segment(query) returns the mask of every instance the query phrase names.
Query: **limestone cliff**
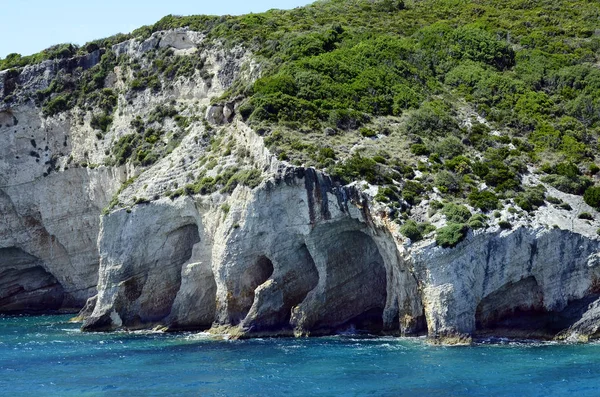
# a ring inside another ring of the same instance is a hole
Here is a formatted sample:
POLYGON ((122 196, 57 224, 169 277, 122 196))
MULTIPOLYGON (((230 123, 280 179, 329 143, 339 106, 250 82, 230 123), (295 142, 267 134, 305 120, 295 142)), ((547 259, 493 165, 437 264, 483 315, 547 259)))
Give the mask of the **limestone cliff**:
MULTIPOLYGON (((409 335, 427 332, 431 337, 466 340, 474 335, 507 334, 513 336, 583 339, 598 335, 599 259, 598 222, 575 217, 581 209, 596 214, 578 197, 547 189, 577 210, 566 211, 547 206, 522 219, 504 210, 502 216, 513 224, 505 230, 496 219, 486 228, 471 232, 453 248, 441 248, 430 235, 415 244, 398 232, 398 225, 389 218, 389 209, 373 201, 377 188, 363 181, 345 186, 318 169, 292 165, 273 156, 265 146, 263 138, 241 119, 237 101, 214 101, 238 79, 251 81, 261 73, 251 54, 239 48, 201 47, 203 35, 183 29, 156 33, 144 41, 131 40, 114 46, 112 52, 138 63, 148 62, 145 55, 163 49, 177 51, 180 56, 197 56, 201 50, 203 72, 162 81, 162 91, 148 87, 127 92, 124 84, 133 78, 124 66, 114 66, 105 80, 119 95, 110 128, 100 133, 91 126, 98 109, 79 105, 55 115, 44 115, 32 97, 65 70, 88 69, 100 63, 100 52, 67 62, 51 61, 25 68, 18 76, 0 71, 0 96, 12 95, 0 114, 0 313, 41 312, 81 308, 88 299, 83 330, 145 329, 160 326, 176 331, 234 327, 240 335, 323 335, 351 329, 409 335), (139 125, 138 117, 148 121, 138 132, 164 149, 160 157, 149 163, 143 146, 135 147, 139 163, 118 161, 120 146, 139 125), (154 109, 176 107, 181 118, 158 119, 154 109), (174 131, 170 134, 158 135, 159 129, 174 131)), ((427 202, 422 203, 422 216, 441 226, 447 222, 442 214, 427 214, 427 202)), ((531 174, 528 185, 540 182, 531 174)))

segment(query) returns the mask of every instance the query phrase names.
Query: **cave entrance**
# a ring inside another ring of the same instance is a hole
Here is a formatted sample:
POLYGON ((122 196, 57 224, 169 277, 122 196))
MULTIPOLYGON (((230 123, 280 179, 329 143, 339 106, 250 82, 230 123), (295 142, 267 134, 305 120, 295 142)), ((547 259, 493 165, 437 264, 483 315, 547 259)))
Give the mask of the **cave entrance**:
POLYGON ((475 316, 476 324, 476 335, 481 337, 490 336, 500 336, 522 338, 546 338, 554 335, 559 327, 556 313, 546 311, 543 304, 543 293, 535 277, 531 276, 519 281, 508 283, 484 298, 477 307, 475 316))
POLYGON ((31 314, 56 311, 61 308, 64 297, 64 289, 54 276, 46 271, 41 265, 42 261, 38 258, 16 247, 0 248, 0 313, 11 314, 22 313, 31 314))
POLYGON ((273 262, 267 257, 261 254, 244 272, 239 281, 239 289, 235 301, 232 306, 230 313, 232 313, 232 324, 237 325, 246 317, 251 308, 254 301, 256 288, 266 282, 272 275, 274 271, 273 262))
POLYGON ((334 331, 354 330, 378 333, 383 330, 383 312, 385 307, 387 295, 387 277, 383 259, 375 242, 371 237, 361 231, 347 231, 333 236, 328 245, 323 245, 326 257, 325 276, 325 287, 321 297, 317 297, 315 304, 320 300, 324 300, 320 318, 311 328, 319 334, 319 329, 334 331))

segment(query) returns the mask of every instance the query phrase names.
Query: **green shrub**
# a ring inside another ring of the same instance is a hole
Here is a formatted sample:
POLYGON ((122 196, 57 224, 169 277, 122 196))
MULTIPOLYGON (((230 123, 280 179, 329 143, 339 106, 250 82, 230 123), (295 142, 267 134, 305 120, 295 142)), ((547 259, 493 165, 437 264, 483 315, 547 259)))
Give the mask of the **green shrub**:
POLYGON ((568 203, 564 202, 560 204, 559 207, 564 210, 571 211, 572 209, 572 208, 568 203))
POLYGON ((436 243, 440 246, 444 248, 448 248, 455 247, 459 243, 466 237, 468 230, 468 226, 464 224, 451 223, 437 230, 436 243))
POLYGON ((435 183, 439 190, 443 193, 458 193, 461 189, 461 182, 459 178, 454 174, 450 172, 444 170, 439 172, 435 176, 435 183))
POLYGON ((415 155, 421 156, 425 155, 425 156, 430 154, 430 152, 426 146, 427 145, 421 144, 414 144, 410 146, 410 151, 415 155))
POLYGON ((562 203, 562 200, 559 199, 553 196, 547 196, 546 199, 549 203, 558 205, 562 203))
POLYGON ((581 213, 578 216, 579 219, 592 220, 594 219, 593 215, 589 213, 585 212, 581 213))
POLYGON ((257 169, 248 169, 236 172, 228 178, 224 177, 221 179, 227 179, 227 180, 224 186, 221 190, 222 193, 230 193, 234 190, 237 185, 243 185, 248 187, 253 188, 257 187, 262 181, 262 173, 257 169))
POLYGON ((589 205, 594 208, 600 208, 600 187, 594 186, 595 187, 590 187, 586 189, 583 197, 585 202, 589 205))
POLYGON ((591 186, 594 183, 587 177, 576 175, 571 177, 562 175, 552 174, 553 175, 548 175, 541 178, 542 182, 548 183, 555 188, 563 192, 572 194, 581 195, 585 192, 587 188, 591 186))
POLYGON ((371 158, 361 156, 359 153, 355 153, 343 162, 336 165, 333 169, 332 174, 336 177, 341 179, 348 184, 352 181, 363 179, 372 184, 382 180, 379 174, 377 163, 371 158))
POLYGON ((105 113, 103 113, 99 115, 93 115, 90 122, 90 126, 95 129, 100 130, 104 132, 107 132, 109 128, 113 121, 113 117, 105 113))
POLYGON ((459 139, 453 136, 442 139, 435 145, 435 151, 441 158, 448 159, 456 157, 464 153, 465 149, 464 146, 459 139))
POLYGON ((534 187, 526 187, 524 191, 520 193, 514 198, 515 204, 522 208, 524 210, 530 212, 535 210, 539 207, 545 205, 545 194, 546 190, 543 185, 539 185, 534 187))
POLYGON ((423 237, 434 230, 435 230, 435 226, 428 223, 418 223, 413 220, 409 219, 400 227, 400 233, 409 238, 413 242, 421 241, 423 237))
POLYGON ((472 207, 480 209, 485 212, 491 211, 499 208, 499 200, 497 196, 493 192, 487 191, 482 191, 480 192, 472 192, 468 197, 469 203, 472 207))
POLYGON ((471 162, 466 156, 460 155, 448 160, 444 164, 447 169, 458 174, 466 174, 470 173, 471 169, 471 162))
POLYGON ((473 229, 478 229, 487 227, 487 218, 485 215, 481 214, 475 214, 470 218, 467 225, 473 229))
POLYGON ((511 229, 512 227, 511 223, 507 221, 503 220, 502 220, 498 222, 499 227, 504 230, 511 229))
POLYGON ((47 102, 43 107, 43 115, 47 117, 52 116, 56 114, 67 110, 72 107, 71 99, 70 95, 66 94, 62 94, 56 96, 47 102))
POLYGON ((360 133, 362 137, 370 138, 371 137, 376 137, 377 135, 377 133, 375 131, 365 127, 361 127, 359 130, 360 133))
POLYGON ((446 217, 448 223, 455 223, 460 224, 465 223, 469 220, 472 215, 470 211, 467 207, 463 205, 458 205, 453 203, 449 203, 443 206, 442 212, 446 217))
POLYGON ((376 201, 383 202, 397 201, 399 198, 398 192, 396 187, 392 185, 390 185, 383 187, 379 187, 378 192, 374 198, 376 201))
POLYGON ((456 122, 451 116, 445 105, 438 101, 433 102, 426 102, 416 111, 410 114, 406 122, 406 128, 408 133, 431 137, 442 136, 446 136, 458 129, 456 122))
POLYGON ((413 220, 409 220, 403 224, 400 228, 400 233, 402 234, 414 242, 418 241, 422 239, 422 232, 418 226, 418 224, 413 220))
POLYGON ((363 123, 368 122, 369 118, 364 114, 360 112, 353 110, 341 109, 337 109, 330 112, 329 119, 329 123, 336 127, 340 129, 347 130, 354 130, 360 127, 363 123))
POLYGON ((402 197, 408 204, 412 205, 419 204, 421 195, 425 192, 425 187, 420 183, 412 181, 405 181, 402 190, 402 197))

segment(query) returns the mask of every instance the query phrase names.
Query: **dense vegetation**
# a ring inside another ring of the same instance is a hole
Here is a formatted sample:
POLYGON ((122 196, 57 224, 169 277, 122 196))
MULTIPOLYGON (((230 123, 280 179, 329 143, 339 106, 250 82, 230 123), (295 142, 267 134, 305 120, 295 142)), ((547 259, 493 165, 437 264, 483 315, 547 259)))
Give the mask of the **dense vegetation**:
MULTIPOLYGON (((244 98, 238 112, 265 137, 265 142, 281 160, 324 168, 343 182, 362 180, 381 186, 376 199, 395 209, 404 234, 417 241, 431 230, 431 226, 410 221, 411 209, 433 193, 444 201, 442 212, 449 224, 437 233, 440 245, 453 246, 464 237, 467 229, 486 227, 490 213, 509 206, 523 216, 548 203, 567 210, 568 204, 547 196, 544 186, 522 187, 522 177, 532 166, 545 183, 567 193, 583 195, 587 204, 600 208, 600 188, 594 187, 600 130, 600 34, 598 30, 600 7, 595 0, 331 0, 288 11, 273 10, 262 14, 218 17, 202 16, 182 17, 168 16, 151 26, 83 46, 57 46, 31 57, 10 56, 0 62, 0 70, 34 62, 84 53, 133 37, 147 38, 156 31, 186 26, 207 34, 207 43, 219 43, 230 47, 241 45, 252 50, 264 67, 262 77, 255 82, 235 81, 227 96, 244 98), (472 216, 465 204, 481 212, 472 216)), ((159 90, 166 81, 202 70, 204 60, 196 57, 177 57, 165 50, 151 54, 148 62, 139 65, 104 54, 103 62, 79 80, 86 82, 74 88, 58 85, 39 95, 46 114, 51 115, 78 104, 97 103, 103 111, 92 121, 102 135, 110 126, 114 95, 101 84, 106 67, 120 62, 135 70, 130 91, 159 90)), ((156 159, 147 155, 162 135, 149 129, 121 138, 114 148, 114 161, 121 163, 131 157, 145 166, 156 159)), ((194 192, 211 191, 210 180, 187 188, 194 192)))

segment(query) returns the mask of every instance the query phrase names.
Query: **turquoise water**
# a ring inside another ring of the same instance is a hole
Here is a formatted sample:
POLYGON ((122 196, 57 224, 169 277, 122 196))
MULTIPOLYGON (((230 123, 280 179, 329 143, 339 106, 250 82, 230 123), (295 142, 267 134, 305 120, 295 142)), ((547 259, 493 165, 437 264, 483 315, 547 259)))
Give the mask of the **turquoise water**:
POLYGON ((481 344, 473 347, 432 347, 417 339, 381 338, 362 338, 347 336, 307 339, 265 339, 242 341, 214 340, 203 334, 182 334, 172 335, 139 333, 93 334, 79 333, 77 325, 68 323, 68 316, 45 316, 41 317, 0 317, 0 394, 12 396, 30 395, 83 396, 112 395, 141 396, 199 395, 208 396, 464 396, 600 396, 600 344, 580 345, 520 343, 481 344))

